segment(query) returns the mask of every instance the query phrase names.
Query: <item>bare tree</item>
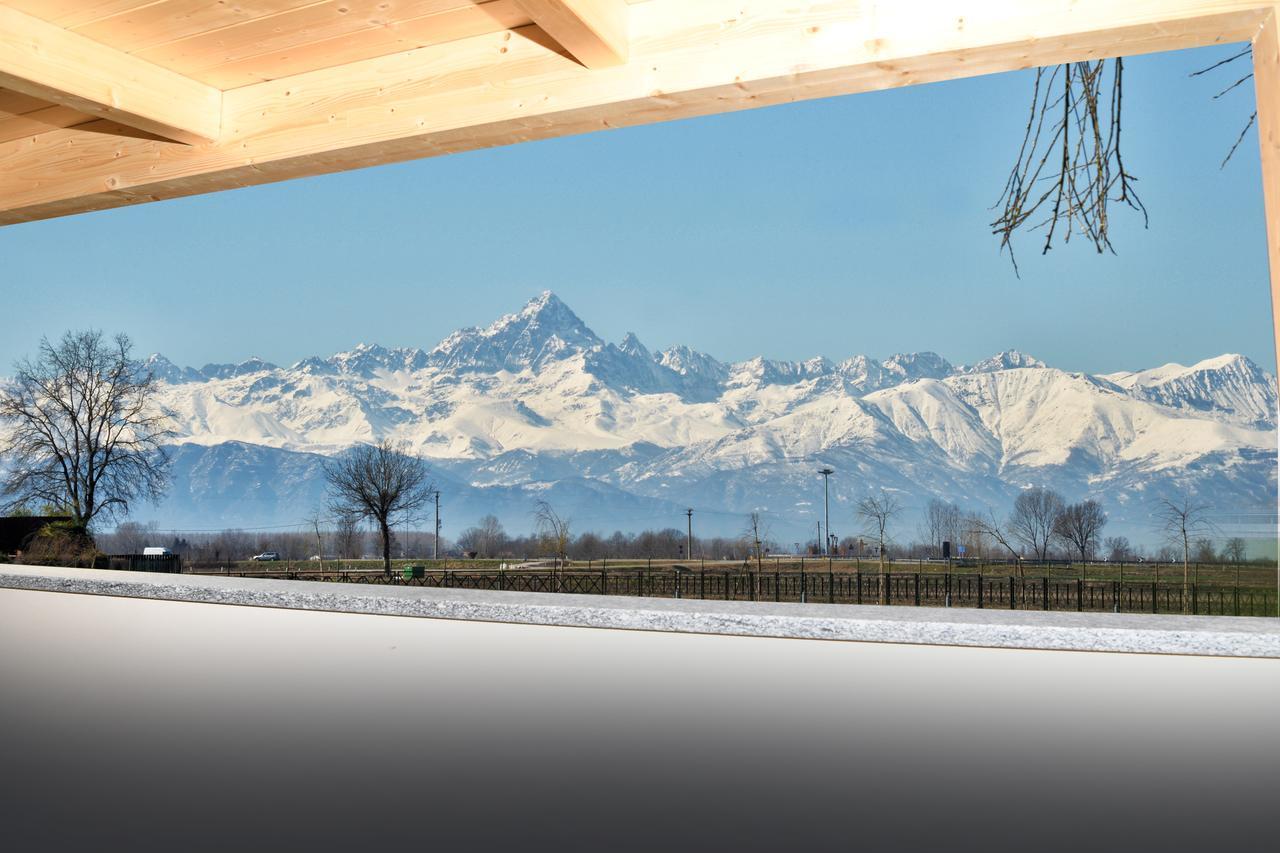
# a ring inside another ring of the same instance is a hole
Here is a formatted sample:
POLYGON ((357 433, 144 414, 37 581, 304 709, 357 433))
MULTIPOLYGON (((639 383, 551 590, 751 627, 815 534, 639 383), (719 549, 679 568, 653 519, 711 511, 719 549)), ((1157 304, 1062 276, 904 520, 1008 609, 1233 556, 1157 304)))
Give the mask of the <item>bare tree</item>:
POLYGON ((878 541, 879 565, 882 574, 885 570, 886 547, 890 540, 888 530, 893 518, 901 512, 902 507, 898 500, 890 494, 882 490, 878 494, 865 496, 857 505, 857 513, 864 523, 868 536, 878 541))
POLYGON ((1007 526, 1013 537, 1032 551, 1037 559, 1042 562, 1047 560, 1049 547, 1054 535, 1055 525, 1065 506, 1060 494, 1042 487, 1032 487, 1019 494, 1015 501, 1007 526))
POLYGON ((1100 504, 1092 499, 1064 507, 1054 521, 1053 534, 1079 554, 1082 564, 1088 561, 1097 549, 1100 532, 1107 522, 1107 517, 1100 504))
POLYGON ((1207 515, 1209 508, 1207 504, 1195 502, 1189 493, 1175 499, 1161 498, 1156 507, 1156 518, 1161 530, 1166 538, 1181 554, 1184 570, 1183 611, 1188 613, 1190 606, 1190 559, 1192 543, 1210 529, 1210 523, 1207 515))
POLYGON ((435 494, 425 462, 408 451, 406 444, 384 440, 375 445, 359 445, 325 464, 325 476, 329 492, 329 511, 339 518, 353 518, 370 521, 376 525, 381 537, 384 571, 389 576, 391 572, 392 526, 409 521, 425 508, 435 494))
POLYGON ((765 526, 760 512, 752 511, 748 516, 746 526, 743 533, 744 538, 748 547, 748 553, 756 558, 758 572, 761 568, 764 544, 769 534, 765 526))
POLYGON ((934 498, 927 503, 924 515, 924 532, 930 547, 935 553, 941 555, 942 543, 948 541, 956 543, 961 532, 963 519, 963 513, 957 505, 934 498))
POLYGON ((1009 552, 1010 556, 1017 560, 1017 570, 1020 578, 1023 574, 1023 567, 1020 553, 1011 542, 1012 535, 997 522, 993 511, 989 509, 987 515, 973 514, 972 522, 976 528, 989 537, 1009 552))
POLYGON ((144 548, 156 543, 158 530, 155 522, 151 522, 145 525, 131 521, 126 521, 117 525, 113 533, 105 536, 96 537, 102 542, 102 547, 110 553, 119 554, 141 554, 144 548))
POLYGON ((324 571, 325 550, 321 530, 321 524, 323 520, 321 512, 317 510, 309 517, 308 521, 314 531, 316 543, 316 555, 319 565, 320 571, 324 571))
POLYGON ((495 556, 506 546, 507 536, 502 524, 496 516, 490 514, 481 518, 478 526, 480 551, 483 556, 495 556))
POLYGON ((99 518, 127 515, 132 501, 140 498, 158 502, 167 484, 165 443, 172 437, 169 414, 156 403, 156 379, 131 357, 132 344, 124 334, 107 341, 100 331, 67 332, 56 344, 42 338, 38 357, 18 362, 12 382, 0 390, 0 425, 8 428, 0 444, 0 457, 8 461, 8 470, 0 484, 0 495, 8 500, 0 505, 7 510, 29 503, 51 505, 70 516, 75 527, 85 532, 99 518))
POLYGON ((361 520, 359 516, 347 514, 338 515, 336 520, 335 543, 338 556, 344 559, 354 559, 361 556, 363 534, 359 528, 361 520))
POLYGON ((546 499, 537 499, 535 506, 535 530, 543 547, 554 552, 556 560, 562 563, 566 560, 568 544, 571 538, 570 527, 571 519, 560 516, 546 499))
POLYGON ((1247 544, 1245 539, 1240 537, 1233 537, 1227 539, 1224 545, 1222 556, 1224 560, 1237 565, 1245 560, 1247 551, 1247 544))
POLYGON ((1130 542, 1127 537, 1121 536, 1107 537, 1103 543, 1103 550, 1107 552, 1108 559, 1112 561, 1121 562, 1133 559, 1133 551, 1130 542))

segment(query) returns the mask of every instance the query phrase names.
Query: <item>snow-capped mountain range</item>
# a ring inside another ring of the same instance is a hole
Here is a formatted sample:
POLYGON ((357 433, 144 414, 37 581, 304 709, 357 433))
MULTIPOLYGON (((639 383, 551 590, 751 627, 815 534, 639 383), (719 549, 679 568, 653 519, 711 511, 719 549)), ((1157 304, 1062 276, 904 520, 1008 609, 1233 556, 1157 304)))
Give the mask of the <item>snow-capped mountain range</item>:
POLYGON ((971 366, 955 366, 934 353, 795 362, 755 359, 729 364, 683 345, 652 353, 632 334, 618 344, 603 341, 562 301, 548 291, 488 327, 457 331, 429 350, 360 345, 351 351, 280 367, 258 360, 185 369, 156 354, 146 364, 162 381, 163 402, 178 416, 173 490, 152 516, 164 526, 195 528, 284 524, 303 519, 321 503, 323 458, 354 444, 389 437, 402 440, 430 460, 443 493, 446 535, 493 511, 513 530, 527 530, 533 497, 550 494, 583 530, 681 526, 685 506, 694 507, 702 533, 741 531, 743 513, 759 509, 770 519, 775 538, 788 543, 810 537, 822 505, 817 467, 832 466, 832 531, 854 533, 853 504, 870 489, 896 489, 907 507, 918 509, 934 496, 1002 513, 1019 490, 1035 483, 1053 486, 1071 498, 1098 496, 1112 513, 1112 533, 1128 529, 1142 540, 1154 498, 1189 488, 1227 513, 1274 511, 1276 499, 1276 380, 1242 355, 1224 355, 1192 365, 1093 376, 1059 370, 1020 352, 1004 352, 971 366))

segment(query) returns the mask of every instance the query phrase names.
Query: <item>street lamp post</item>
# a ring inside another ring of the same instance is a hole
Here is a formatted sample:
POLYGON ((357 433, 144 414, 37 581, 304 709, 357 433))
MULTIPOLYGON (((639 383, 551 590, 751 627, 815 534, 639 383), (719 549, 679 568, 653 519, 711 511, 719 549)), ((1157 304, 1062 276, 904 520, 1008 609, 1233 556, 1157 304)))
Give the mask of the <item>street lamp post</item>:
POLYGON ((689 507, 686 511, 688 528, 687 526, 687 559, 692 562, 692 555, 693 551, 692 546, 692 521, 693 509, 689 507))
MULTIPOLYGON (((824 506, 825 528, 828 532, 828 537, 830 532, 829 515, 829 476, 835 471, 828 467, 823 467, 818 473, 824 477, 824 506)), ((830 542, 828 541, 823 543, 825 555, 830 555, 830 542)))

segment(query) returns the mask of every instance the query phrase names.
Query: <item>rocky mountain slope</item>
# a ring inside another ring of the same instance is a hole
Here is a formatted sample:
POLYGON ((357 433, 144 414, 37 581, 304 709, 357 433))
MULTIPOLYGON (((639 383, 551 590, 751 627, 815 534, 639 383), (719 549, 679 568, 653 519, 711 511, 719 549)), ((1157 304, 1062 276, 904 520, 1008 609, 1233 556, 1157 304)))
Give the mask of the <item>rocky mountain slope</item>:
POLYGON ((533 496, 551 494, 580 527, 607 530, 680 525, 686 505, 696 508, 703 532, 739 532, 746 511, 763 510, 777 538, 788 543, 811 536, 821 497, 816 467, 833 466, 833 531, 854 533, 853 505, 868 489, 897 489, 907 507, 917 509, 933 496, 1002 511, 1021 487, 1049 484, 1071 497, 1098 496, 1112 513, 1113 531, 1148 537, 1154 496, 1192 488, 1224 512, 1274 511, 1276 487, 1276 381, 1242 355, 1224 355, 1193 365, 1093 376, 1059 370, 1023 353, 1005 352, 971 366, 955 366, 934 353, 793 362, 756 359, 728 364, 683 345, 652 353, 632 334, 619 344, 604 342, 560 299, 546 292, 490 326, 457 331, 431 349, 387 349, 374 344, 281 368, 258 360, 185 369, 154 355, 147 364, 164 382, 164 402, 179 416, 173 492, 153 516, 168 527, 287 524, 305 517, 320 503, 322 458, 359 442, 398 438, 431 460, 444 492, 448 534, 492 511, 514 529, 527 529, 533 496))

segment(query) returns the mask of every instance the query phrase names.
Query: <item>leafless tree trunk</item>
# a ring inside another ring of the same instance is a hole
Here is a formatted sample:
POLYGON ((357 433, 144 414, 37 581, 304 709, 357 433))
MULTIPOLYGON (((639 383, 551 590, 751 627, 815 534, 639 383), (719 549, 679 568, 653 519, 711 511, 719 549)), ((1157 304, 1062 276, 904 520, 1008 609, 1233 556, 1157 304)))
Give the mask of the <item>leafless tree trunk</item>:
POLYGON ((975 525, 986 535, 990 537, 1009 552, 1012 557, 1017 561, 1017 569, 1019 577, 1023 577, 1023 567, 1020 553, 1012 546, 1008 535, 995 519, 994 512, 989 509, 986 517, 977 514, 973 516, 975 525))
POLYGON ((557 562, 563 563, 566 558, 568 543, 571 537, 570 528, 571 519, 561 517, 546 499, 537 499, 535 506, 535 528, 538 536, 547 548, 553 549, 557 562))
POLYGON ((1055 536, 1070 546, 1078 553, 1083 565, 1096 549, 1100 532, 1107 522, 1107 517, 1100 504, 1092 499, 1063 507, 1054 524, 1053 531, 1055 536))
POLYGON ((361 535, 359 529, 360 518, 352 515, 340 515, 336 521, 336 547, 339 557, 346 559, 358 558, 360 554, 359 542, 361 535))
POLYGON ((1192 541, 1211 527, 1207 515, 1209 508, 1207 504, 1195 502, 1188 493, 1177 499, 1162 498, 1157 504, 1156 515, 1162 531, 1168 540, 1181 550, 1184 571, 1183 612, 1190 612, 1190 553, 1192 541))
POLYGON ((38 358, 17 363, 12 383, 0 390, 0 425, 7 427, 7 435, 0 442, 0 455, 10 466, 0 486, 7 510, 34 503, 49 505, 71 516, 73 523, 85 532, 98 518, 126 515, 134 499, 159 500, 167 484, 165 442, 172 437, 169 414, 156 403, 156 379, 131 358, 131 341, 123 334, 107 341, 99 331, 67 332, 56 344, 42 338, 38 358))
MULTIPOLYGON (((882 490, 878 495, 867 495, 859 503, 856 511, 868 528, 868 533, 877 539, 879 547, 879 569, 882 576, 885 572, 886 547, 889 540, 888 529, 894 517, 898 515, 902 508, 897 499, 882 490)), ((886 603, 887 590, 881 582, 881 603, 886 603)))
POLYGON ((391 575, 391 526, 414 518, 433 499, 434 491, 425 462, 409 452, 405 444, 384 440, 376 445, 360 445, 326 464, 325 475, 329 493, 329 510, 340 519, 347 518, 368 519, 376 525, 381 537, 384 572, 391 575))
POLYGON ((957 505, 934 498, 928 502, 925 511, 925 532, 931 549, 940 555, 943 541, 957 542, 962 525, 963 513, 957 505))
POLYGON ((762 572, 762 553, 764 540, 768 537, 768 533, 764 528, 761 514, 757 511, 749 513, 746 527, 743 535, 748 539, 749 553, 754 554, 757 564, 757 572, 762 572))
POLYGON ((1064 502, 1056 492, 1042 487, 1032 487, 1019 494, 1015 501, 1013 511, 1008 521, 1008 527, 1013 536, 1034 552, 1038 560, 1045 562, 1048 557, 1048 549, 1054 535, 1054 530, 1058 517, 1064 511, 1064 502))

